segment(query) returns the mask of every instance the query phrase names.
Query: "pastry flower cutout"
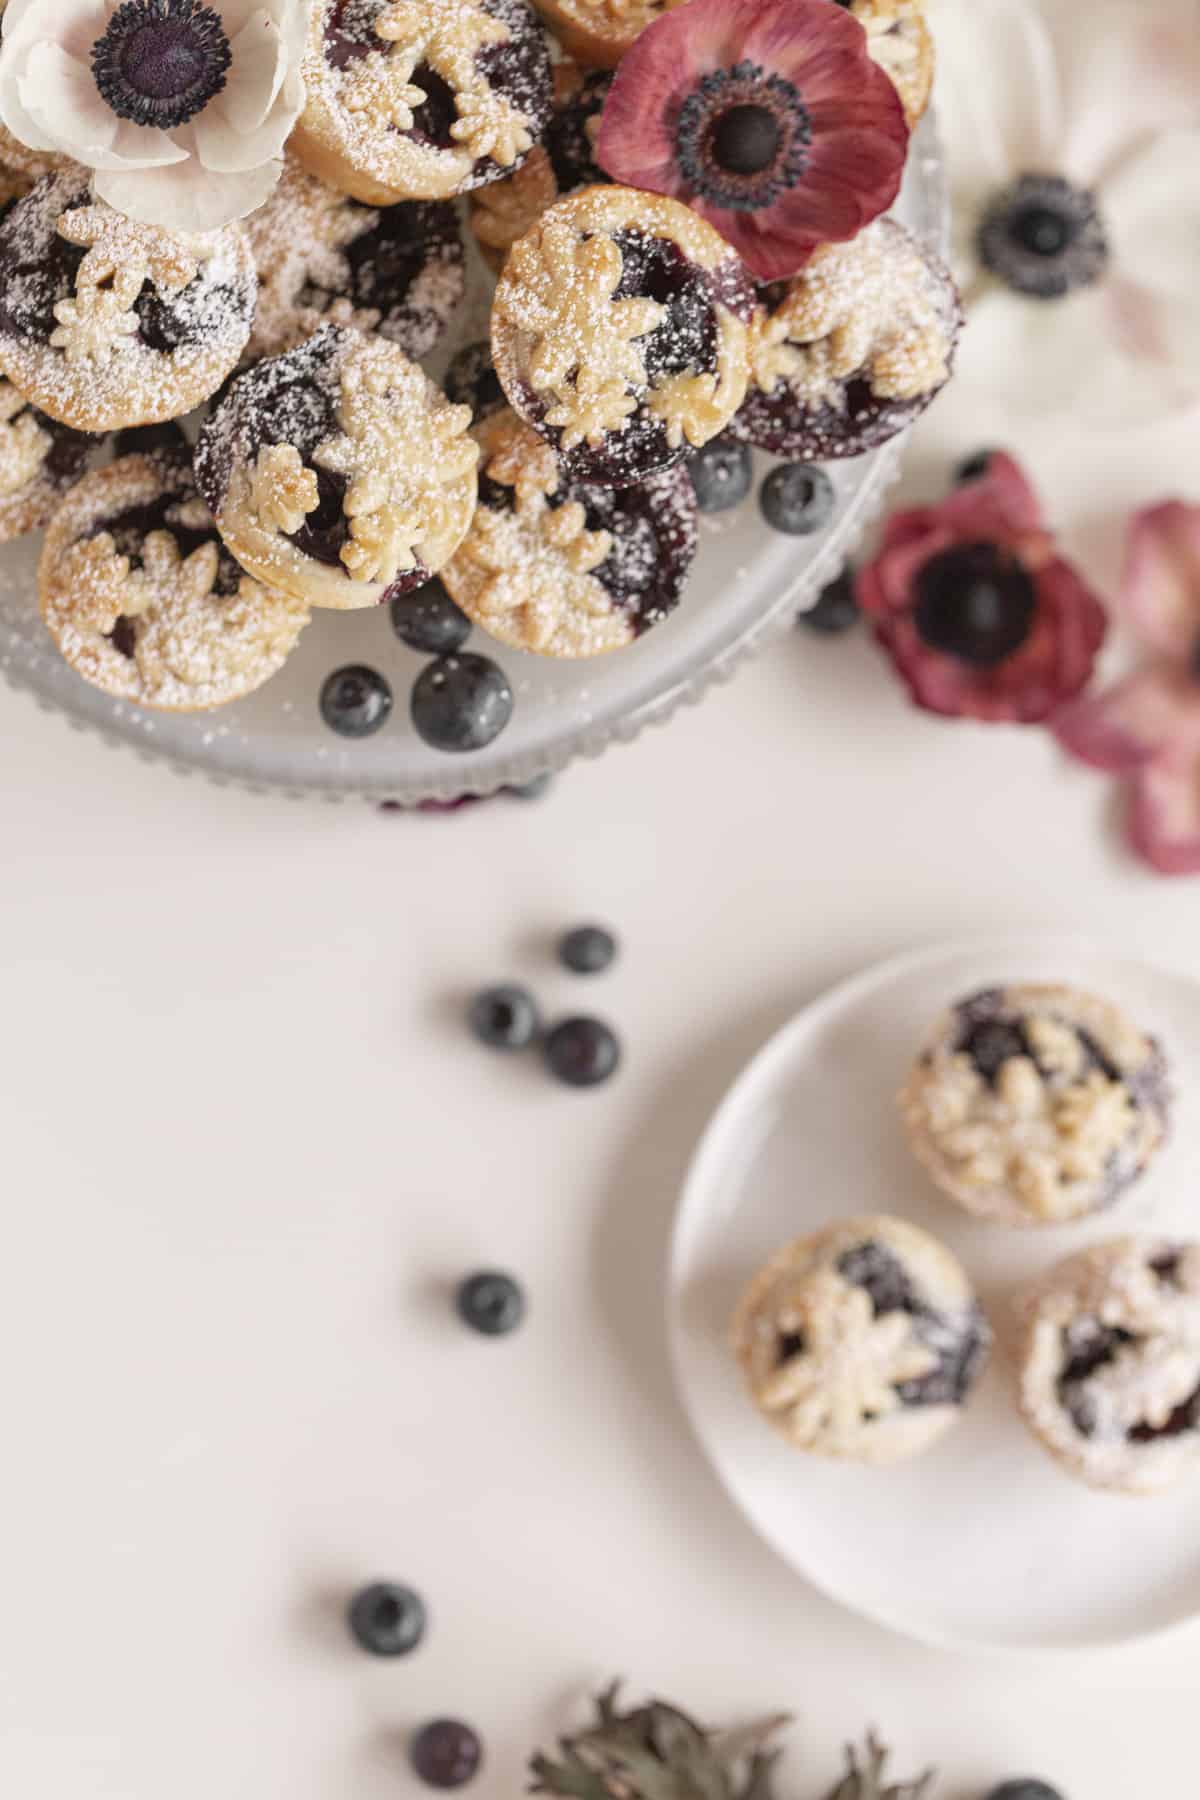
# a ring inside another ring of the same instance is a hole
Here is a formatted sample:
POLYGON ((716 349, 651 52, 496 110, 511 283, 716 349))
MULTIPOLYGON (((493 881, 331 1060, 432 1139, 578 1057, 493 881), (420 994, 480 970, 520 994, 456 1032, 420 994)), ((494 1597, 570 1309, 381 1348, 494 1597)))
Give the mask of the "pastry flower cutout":
POLYGON ((304 105, 305 91, 300 72, 309 9, 303 0, 7 0, 0 56, 0 121, 22 144, 37 152, 64 155, 93 170, 96 194, 130 219, 191 232, 214 230, 246 216, 267 200, 282 171, 282 148, 304 105))

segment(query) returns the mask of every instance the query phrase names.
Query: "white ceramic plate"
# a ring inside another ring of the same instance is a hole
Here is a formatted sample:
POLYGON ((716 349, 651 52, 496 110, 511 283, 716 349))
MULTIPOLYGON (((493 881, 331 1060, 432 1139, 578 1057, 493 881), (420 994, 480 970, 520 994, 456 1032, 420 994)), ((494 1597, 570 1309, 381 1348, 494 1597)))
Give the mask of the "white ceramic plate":
POLYGON ((717 1111, 693 1161, 677 1222, 669 1281, 670 1326, 678 1380, 695 1428, 724 1486, 758 1532, 808 1580, 848 1607, 909 1636, 959 1650, 1075 1649, 1120 1643, 1178 1626, 1200 1613, 1200 1479, 1151 1500, 1093 1493, 1063 1473, 1029 1435, 1013 1409, 1007 1344, 1013 1288, 1075 1247, 1128 1230, 1165 1230, 1200 1236, 1200 1108, 1193 1103, 1200 1066, 1200 983, 1079 940, 1016 938, 953 945, 893 960, 838 987, 794 1018, 748 1066, 717 1111), (1064 979, 1111 995, 1166 1044, 1178 1094, 1173 1140, 1143 1182, 1106 1217, 1069 1228, 1016 1231, 974 1223, 938 1196, 910 1156, 893 1100, 917 1041, 939 1008, 974 989, 1020 979, 1064 979), (728 1323, 741 1288, 772 1250, 838 1215, 893 1211, 939 1233, 966 1262, 1001 1339, 978 1395, 963 1421, 926 1457, 892 1470, 871 1470, 798 1455, 772 1433, 745 1398, 727 1342, 728 1323))

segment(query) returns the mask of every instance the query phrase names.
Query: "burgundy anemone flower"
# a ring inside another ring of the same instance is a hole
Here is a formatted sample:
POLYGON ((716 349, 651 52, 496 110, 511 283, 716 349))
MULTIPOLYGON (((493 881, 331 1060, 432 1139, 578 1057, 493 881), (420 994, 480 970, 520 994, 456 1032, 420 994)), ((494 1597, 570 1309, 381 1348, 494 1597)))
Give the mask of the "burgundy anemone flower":
POLYGON ((827 0, 691 0, 650 24, 623 59, 605 107, 597 144, 597 161, 616 182, 676 197, 702 214, 736 249, 761 281, 791 277, 820 243, 848 240, 893 203, 901 183, 909 136, 901 101, 890 78, 870 59, 865 31, 851 13, 827 0))
POLYGON ((1138 514, 1132 521, 1118 606, 1149 654, 1146 661, 1111 688, 1082 698, 1056 716, 1053 726, 1061 744, 1084 763, 1130 778, 1129 837, 1136 852, 1161 874, 1200 874, 1200 506, 1171 501, 1138 514))
POLYGON ((1062 559, 1043 521, 1038 498, 1012 457, 994 452, 976 478, 965 481, 941 504, 892 514, 876 559, 858 572, 858 599, 916 703, 930 712, 988 722, 1036 723, 1046 720, 1085 686, 1107 631, 1106 610, 1078 572, 1062 559))

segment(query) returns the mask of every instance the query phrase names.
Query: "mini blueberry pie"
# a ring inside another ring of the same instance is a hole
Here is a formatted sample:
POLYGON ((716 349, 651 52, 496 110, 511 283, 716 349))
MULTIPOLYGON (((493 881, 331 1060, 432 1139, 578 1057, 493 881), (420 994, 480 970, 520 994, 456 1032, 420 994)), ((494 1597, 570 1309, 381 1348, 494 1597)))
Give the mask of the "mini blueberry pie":
POLYGON ((465 613, 494 637, 515 648, 562 659, 586 657, 624 647, 667 616, 678 601, 697 547, 696 502, 686 470, 680 466, 632 487, 614 489, 569 482, 549 445, 510 410, 489 416, 474 432, 481 447, 478 507, 466 539, 441 576, 445 586, 465 613))
POLYGON ((44 525, 64 492, 81 476, 89 453, 90 439, 53 420, 30 404, 10 382, 0 377, 0 543, 6 543, 44 525))
POLYGON ((514 170, 540 137, 552 107, 550 60, 544 33, 524 0, 313 0, 305 77, 309 99, 289 146, 308 168, 334 186, 373 206, 396 200, 445 200, 514 170))
POLYGON ((837 0, 862 24, 867 35, 869 52, 873 60, 888 74, 898 91, 910 129, 914 128, 927 110, 933 86, 936 61, 934 41, 925 16, 924 0, 847 0, 837 0))
POLYGON ((856 456, 877 447, 913 423, 948 381, 962 319, 956 288, 948 270, 910 233, 892 220, 881 218, 848 243, 823 246, 796 278, 760 288, 761 306, 750 333, 750 390, 731 428, 739 439, 778 455, 817 461, 856 456))
POLYGON ((669 10, 681 4, 683 0, 536 0, 539 9, 568 53, 582 64, 604 68, 614 68, 641 33, 669 10))
POLYGON ((1110 1002, 1065 986, 1034 984, 989 989, 967 998, 938 1021, 901 1094, 902 1113, 914 1152, 942 1191, 976 1216, 1011 1225, 1063 1224, 1110 1207, 1145 1170, 1167 1137, 1170 1096, 1164 1056, 1157 1042, 1140 1031, 1110 1002))
POLYGON ((940 1242, 910 1223, 879 1215, 841 1221, 780 1251, 756 1277, 738 1307, 733 1329, 734 1348, 753 1401, 768 1422, 798 1450, 877 1465, 905 1460, 930 1448, 960 1417, 986 1362, 992 1335, 962 1266, 940 1242))
POLYGON ((424 584, 447 563, 468 530, 476 502, 477 447, 469 436, 470 412, 454 405, 391 342, 347 326, 327 325, 286 355, 262 361, 238 377, 201 434, 195 461, 197 480, 229 549, 252 575, 310 605, 346 609, 370 606, 424 584))
POLYGON ((462 238, 454 206, 441 202, 410 202, 372 209, 338 192, 290 161, 270 201, 245 222, 259 277, 258 303, 248 357, 275 356, 297 346, 325 321, 377 331, 415 360, 427 355, 442 336, 465 291, 462 238))
POLYGON ((492 312, 492 345, 497 374, 512 406, 560 453, 568 479, 615 486, 631 484, 673 464, 724 430, 746 395, 748 327, 754 312, 753 285, 735 252, 696 213, 666 197, 618 187, 593 187, 558 203, 511 250, 497 289, 492 312))
POLYGON ((498 272, 513 244, 535 224, 552 204, 584 187, 605 184, 609 179, 594 160, 596 135, 612 78, 609 72, 584 73, 566 59, 554 66, 554 109, 541 144, 532 151, 523 166, 515 174, 471 192, 470 222, 486 262, 498 272))
POLYGON ((225 549, 183 459, 133 454, 86 476, 63 499, 48 530, 38 574, 42 616, 60 652, 80 677, 116 698, 163 711, 201 711, 233 702, 259 687, 284 664, 309 616, 306 606, 248 577, 225 549))
POLYGON ((42 412, 80 431, 97 432, 176 418, 208 399, 234 367, 248 343, 258 286, 249 244, 240 226, 194 237, 131 221, 91 195, 88 177, 80 172, 45 179, 11 209, 0 228, 0 369, 42 412))
POLYGON ((1025 1327, 1020 1361, 1019 1400, 1023 1416, 1040 1441, 1072 1475, 1097 1488, 1132 1494, 1154 1494, 1200 1466, 1200 1244, 1129 1237, 1090 1247, 1061 1263, 1026 1294, 1020 1307, 1025 1327))

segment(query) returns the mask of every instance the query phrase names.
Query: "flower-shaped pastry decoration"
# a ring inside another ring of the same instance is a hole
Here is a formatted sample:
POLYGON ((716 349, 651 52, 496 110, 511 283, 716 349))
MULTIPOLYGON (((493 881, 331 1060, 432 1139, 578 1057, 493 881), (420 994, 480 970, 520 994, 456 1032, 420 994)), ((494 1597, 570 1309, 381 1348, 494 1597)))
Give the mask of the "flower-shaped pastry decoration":
POLYGON ((828 0, 692 0, 658 19, 638 38, 619 69, 606 105, 597 143, 597 161, 618 183, 668 194, 692 206, 732 243, 760 281, 794 275, 821 242, 847 241, 891 204, 899 190, 909 137, 901 101, 889 76, 870 59, 865 31, 853 15, 828 0))
POLYGON ((26 488, 41 472, 52 443, 50 435, 42 428, 24 396, 6 380, 0 378, 0 500, 6 499, 26 488))
POLYGON ((789 1434, 807 1443, 831 1426, 837 1436, 849 1436, 868 1414, 881 1418, 898 1409, 901 1385, 929 1374, 937 1365, 937 1355, 928 1346, 912 1342, 912 1320, 900 1310, 876 1318, 872 1299, 865 1289, 851 1285, 831 1269, 811 1278, 785 1316, 801 1347, 785 1358, 759 1394, 767 1412, 787 1416, 789 1434))
POLYGON ((989 722, 1043 722, 1085 687, 1108 629, 1104 607, 1079 573, 1063 559, 1045 525, 1038 499, 1016 462, 997 452, 975 478, 964 482, 942 504, 897 512, 888 520, 876 559, 860 570, 857 583, 859 603, 874 622, 875 633, 919 706, 934 713, 989 722))
POLYGON ((1127 778, 1130 790, 1127 830, 1135 850, 1160 874, 1200 874, 1200 506, 1171 501, 1138 514, 1132 523, 1118 605, 1122 616, 1149 654, 1143 664, 1106 690, 1082 698, 1056 715, 1053 729, 1066 750, 1094 767, 1127 778))
POLYGON ((1035 0, 930 0, 939 64, 938 105, 954 190, 957 269, 973 316, 958 369, 960 398, 971 387, 1013 409, 1117 424, 1149 420, 1200 399, 1200 314, 1193 293, 1200 231, 1200 17, 1183 0, 1093 0, 1085 7, 1040 8, 1035 0))
POLYGON ((307 17, 305 0, 67 0, 7 0, 0 56, 0 120, 20 143, 37 152, 64 155, 94 170, 96 192, 119 212, 145 222, 193 232, 212 230, 247 215, 266 200, 280 175, 282 148, 305 102, 301 66, 307 17))

